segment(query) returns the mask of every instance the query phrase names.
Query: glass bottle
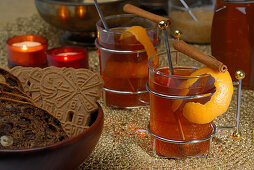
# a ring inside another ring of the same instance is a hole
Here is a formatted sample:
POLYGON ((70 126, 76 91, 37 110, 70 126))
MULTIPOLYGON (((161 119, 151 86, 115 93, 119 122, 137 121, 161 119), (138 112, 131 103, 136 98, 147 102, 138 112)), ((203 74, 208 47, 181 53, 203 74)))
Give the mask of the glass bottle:
POLYGON ((254 89, 254 19, 254 0, 246 1, 248 0, 217 0, 216 3, 215 12, 212 25, 211 38, 211 43, 212 55, 225 64, 226 64, 233 79, 234 78, 235 71, 242 69, 246 73, 246 77, 243 81, 243 87, 250 89, 254 89))

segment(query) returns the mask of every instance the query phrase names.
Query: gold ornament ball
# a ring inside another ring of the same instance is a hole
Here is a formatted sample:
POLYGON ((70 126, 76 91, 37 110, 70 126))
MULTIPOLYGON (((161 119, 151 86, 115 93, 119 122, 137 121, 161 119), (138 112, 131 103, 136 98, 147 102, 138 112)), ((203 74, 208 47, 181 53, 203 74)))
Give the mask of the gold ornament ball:
POLYGON ((168 26, 168 21, 164 20, 163 20, 158 23, 158 27, 161 29, 166 29, 168 26))
POLYGON ((235 77, 236 79, 241 80, 245 78, 245 72, 242 70, 238 70, 237 72, 236 70, 235 77))
POLYGON ((182 34, 183 33, 179 30, 175 30, 174 33, 174 37, 177 38, 181 38, 182 34))
POLYGON ((241 138, 241 133, 236 131, 234 131, 234 133, 232 135, 233 140, 240 140, 241 138))

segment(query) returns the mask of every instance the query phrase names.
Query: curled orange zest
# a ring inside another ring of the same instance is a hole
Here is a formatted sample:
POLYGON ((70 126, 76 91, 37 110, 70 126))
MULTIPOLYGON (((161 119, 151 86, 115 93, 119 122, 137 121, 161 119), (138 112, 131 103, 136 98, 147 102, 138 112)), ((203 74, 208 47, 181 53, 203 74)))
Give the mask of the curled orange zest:
MULTIPOLYGON (((221 73, 213 69, 206 67, 204 67, 192 73, 191 76, 195 76, 205 74, 210 74, 215 80, 214 86, 216 87, 216 91, 212 96, 210 100, 207 103, 203 104, 192 102, 190 102, 186 103, 183 109, 183 114, 185 118, 194 123, 201 124, 203 124, 208 123, 212 121, 217 117, 227 111, 228 108, 231 101, 232 96, 233 92, 233 86, 231 77, 228 71, 224 73, 221 73)), ((194 82, 190 82, 192 83, 188 83, 190 87, 194 82)))

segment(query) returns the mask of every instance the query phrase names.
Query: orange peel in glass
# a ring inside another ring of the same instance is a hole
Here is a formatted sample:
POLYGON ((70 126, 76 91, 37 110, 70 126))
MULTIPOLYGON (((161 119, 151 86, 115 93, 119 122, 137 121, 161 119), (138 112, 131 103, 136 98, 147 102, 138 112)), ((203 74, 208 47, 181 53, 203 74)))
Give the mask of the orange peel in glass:
MULTIPOLYGON (((111 70, 107 69, 104 73, 116 78, 143 78, 148 76, 148 70, 147 61, 145 61, 140 63, 128 62, 111 62, 109 67, 107 68, 112 68, 111 70), (118 72, 114 71, 117 70, 114 68, 123 68, 121 69, 125 71, 118 72)), ((140 26, 132 26, 124 31, 128 33, 127 34, 123 34, 120 36, 120 40, 124 41, 127 39, 131 39, 135 37, 138 42, 143 45, 148 57, 148 59, 156 54, 156 51, 152 43, 147 34, 146 29, 140 26)))
MULTIPOLYGON (((133 27, 129 27, 126 31, 131 33, 131 34, 135 36, 136 40, 140 42, 144 47, 144 48, 146 51, 148 58, 148 59, 156 54, 156 51, 152 43, 149 38, 145 29, 146 28, 144 28, 140 26, 131 26, 133 27)), ((123 34, 123 37, 120 37, 120 39, 127 35, 128 37, 128 34, 123 34)))
MULTIPOLYGON (((202 104, 194 102, 188 102, 184 105, 183 110, 183 114, 185 118, 191 122, 199 124, 204 124, 208 123, 212 121, 217 117, 227 111, 228 108, 232 98, 233 92, 233 85, 231 77, 228 71, 227 70, 224 74, 211 68, 207 67, 204 67, 192 73, 190 76, 196 76, 200 75, 207 74, 211 75, 215 80, 214 85, 216 89, 215 93, 212 95, 210 100, 204 104, 202 104)), ((182 103, 182 100, 176 100, 173 104, 173 110, 175 111, 179 108, 182 103)), ((194 81, 191 79, 184 84, 185 87, 189 87, 193 85, 196 81, 194 81)), ((188 94, 188 89, 183 92, 185 95, 188 94)))

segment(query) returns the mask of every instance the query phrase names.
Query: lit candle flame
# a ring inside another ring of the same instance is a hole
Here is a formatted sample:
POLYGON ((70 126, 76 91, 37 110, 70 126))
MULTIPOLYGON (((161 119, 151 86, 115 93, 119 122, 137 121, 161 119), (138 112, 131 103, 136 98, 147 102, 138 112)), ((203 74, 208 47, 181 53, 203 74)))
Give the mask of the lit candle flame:
POLYGON ((27 46, 25 45, 23 45, 22 48, 22 50, 27 50, 27 46))
POLYGON ((65 55, 64 60, 67 61, 68 59, 67 55, 66 57, 65 55))

